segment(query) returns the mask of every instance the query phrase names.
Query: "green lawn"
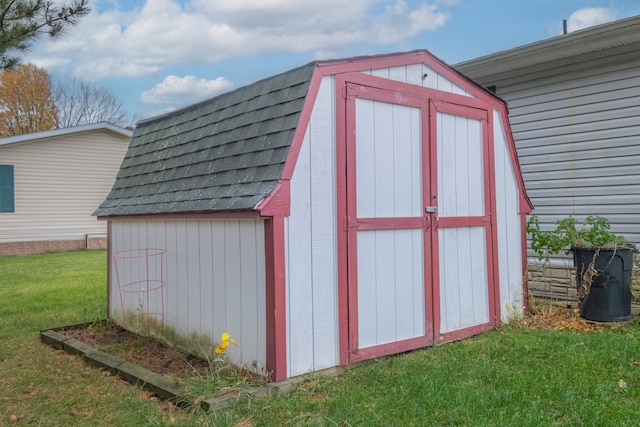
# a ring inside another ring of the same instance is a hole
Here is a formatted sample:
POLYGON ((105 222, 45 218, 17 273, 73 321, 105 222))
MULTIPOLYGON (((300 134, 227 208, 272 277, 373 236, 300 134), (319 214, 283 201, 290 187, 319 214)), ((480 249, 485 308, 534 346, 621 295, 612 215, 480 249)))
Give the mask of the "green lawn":
POLYGON ((79 359, 54 350, 40 343, 38 333, 40 329, 105 317, 106 251, 81 251, 0 258, 0 426, 17 420, 17 424, 57 426, 112 425, 125 426, 154 425, 237 425, 248 426, 297 425, 382 426, 404 425, 429 426, 637 426, 640 420, 640 323, 634 322, 591 333, 506 327, 474 338, 360 364, 336 379, 312 375, 292 393, 264 399, 207 414, 192 414, 156 400, 138 388, 88 367, 79 359))

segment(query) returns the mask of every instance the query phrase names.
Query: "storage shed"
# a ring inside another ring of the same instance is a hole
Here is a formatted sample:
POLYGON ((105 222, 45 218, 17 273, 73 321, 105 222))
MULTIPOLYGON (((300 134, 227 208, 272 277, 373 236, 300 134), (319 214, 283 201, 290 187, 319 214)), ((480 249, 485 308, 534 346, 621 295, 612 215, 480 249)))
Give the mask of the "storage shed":
POLYGON ((129 148, 111 193, 94 214, 109 221, 109 316, 120 322, 139 311, 154 318, 166 339, 198 351, 227 330, 241 345, 228 351, 232 361, 275 380, 466 337, 497 326, 512 308, 523 305, 524 217, 532 209, 525 194, 504 103, 427 52, 421 51, 311 63, 137 125, 129 148))

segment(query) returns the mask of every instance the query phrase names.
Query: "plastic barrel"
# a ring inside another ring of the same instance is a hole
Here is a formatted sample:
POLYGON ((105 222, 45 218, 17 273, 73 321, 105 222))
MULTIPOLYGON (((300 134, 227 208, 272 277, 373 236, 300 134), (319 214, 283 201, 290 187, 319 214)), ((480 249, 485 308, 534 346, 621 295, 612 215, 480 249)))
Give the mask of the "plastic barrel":
POLYGON ((593 261, 595 270, 588 294, 579 300, 580 312, 581 317, 590 320, 604 322, 617 322, 626 321, 631 318, 631 300, 630 287, 633 264, 633 250, 628 248, 582 248, 574 247, 572 249, 576 271, 576 283, 579 297, 584 274, 593 261))

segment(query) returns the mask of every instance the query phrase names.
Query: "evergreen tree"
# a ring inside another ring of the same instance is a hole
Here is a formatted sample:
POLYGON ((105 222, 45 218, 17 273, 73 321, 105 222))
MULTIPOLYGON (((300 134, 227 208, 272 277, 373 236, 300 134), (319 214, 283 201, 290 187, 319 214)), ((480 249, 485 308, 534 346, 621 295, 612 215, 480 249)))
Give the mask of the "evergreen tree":
POLYGON ((12 69, 19 65, 20 55, 30 48, 31 42, 40 36, 45 34, 51 37, 58 37, 68 25, 75 25, 80 17, 89 13, 89 0, 73 0, 69 3, 59 4, 50 0, 0 0, 0 69, 12 69))

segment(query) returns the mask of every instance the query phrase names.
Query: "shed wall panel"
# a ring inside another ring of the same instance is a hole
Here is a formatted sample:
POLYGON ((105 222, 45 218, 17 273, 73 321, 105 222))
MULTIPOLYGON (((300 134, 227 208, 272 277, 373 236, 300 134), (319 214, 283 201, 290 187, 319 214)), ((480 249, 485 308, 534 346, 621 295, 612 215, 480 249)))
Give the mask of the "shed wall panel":
POLYGON ((487 275, 486 235, 484 227, 460 227, 458 228, 442 228, 438 230, 440 265, 440 303, 441 307, 440 332, 445 333, 489 322, 489 301, 487 275))
POLYGON ((86 234, 106 235, 106 224, 90 215, 109 193, 128 146, 129 140, 104 132, 88 132, 29 142, 24 142, 0 146, 0 164, 14 164, 15 192, 15 213, 0 213, 0 242, 20 242, 27 241, 84 239, 86 234))
POLYGON ((285 227, 287 298, 287 337, 288 375, 292 376, 339 365, 337 303, 337 247, 335 139, 335 85, 333 77, 324 77, 321 83, 315 104, 291 181, 291 215, 285 219, 285 227))
POLYGON ((484 215, 484 170, 483 155, 482 126, 480 121, 448 114, 438 113, 438 176, 439 216, 479 216, 484 215))
POLYGON ((125 314, 144 311, 164 313, 163 337, 194 352, 211 351, 213 346, 218 344, 222 333, 227 332, 240 343, 239 347, 230 346, 227 353, 233 362, 265 375, 266 352, 265 307, 266 295, 264 225, 260 220, 207 219, 168 220, 124 220, 112 221, 111 267, 119 269, 120 275, 112 274, 110 286, 110 316, 121 322, 123 308, 120 297, 120 288, 137 277, 162 275, 166 284, 162 291, 165 300, 152 293, 150 302, 140 300, 148 291, 133 294, 123 300, 125 314), (116 266, 113 255, 117 256, 124 251, 154 249, 166 250, 162 267, 156 261, 150 263, 143 257, 128 263, 116 266))
POLYGON ((498 245, 497 249, 500 286, 500 311, 502 320, 507 321, 511 316, 519 315, 524 304, 523 295, 523 257, 521 219, 519 212, 519 194, 516 177, 509 151, 504 126, 498 111, 493 111, 494 141, 494 153, 496 184, 496 212, 495 227, 497 227, 498 245))
POLYGON ((448 79, 435 71, 424 63, 411 64, 400 66, 370 70, 366 73, 376 76, 428 88, 440 90, 466 96, 472 96, 468 92, 456 85, 448 79))
POLYGON ((421 336, 425 335, 424 286, 424 268, 423 229, 358 231, 358 341, 359 349, 421 336))
POLYGON ((357 201, 358 217, 418 217, 422 215, 422 208, 421 131, 420 109, 363 99, 357 99, 356 118, 358 138, 357 150, 358 166, 356 170, 357 178, 357 201))

